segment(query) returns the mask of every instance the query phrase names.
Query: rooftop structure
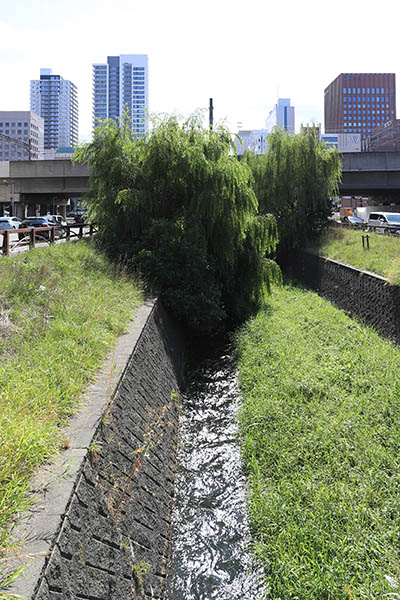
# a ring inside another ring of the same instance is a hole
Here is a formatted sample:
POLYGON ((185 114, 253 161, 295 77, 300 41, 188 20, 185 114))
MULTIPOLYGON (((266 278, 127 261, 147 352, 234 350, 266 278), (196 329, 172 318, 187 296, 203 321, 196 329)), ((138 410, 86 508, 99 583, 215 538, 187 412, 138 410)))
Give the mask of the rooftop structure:
POLYGON ((375 129, 366 139, 363 144, 362 150, 369 152, 389 152, 400 151, 400 120, 389 121, 380 127, 375 129))

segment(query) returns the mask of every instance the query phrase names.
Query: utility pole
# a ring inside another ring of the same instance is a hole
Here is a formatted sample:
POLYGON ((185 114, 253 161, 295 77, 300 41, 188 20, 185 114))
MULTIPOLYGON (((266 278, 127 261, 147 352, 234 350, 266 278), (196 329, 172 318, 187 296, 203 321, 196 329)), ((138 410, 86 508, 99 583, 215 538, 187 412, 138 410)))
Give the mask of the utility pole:
POLYGON ((214 99, 210 98, 209 103, 209 125, 210 131, 213 130, 213 100, 214 99))

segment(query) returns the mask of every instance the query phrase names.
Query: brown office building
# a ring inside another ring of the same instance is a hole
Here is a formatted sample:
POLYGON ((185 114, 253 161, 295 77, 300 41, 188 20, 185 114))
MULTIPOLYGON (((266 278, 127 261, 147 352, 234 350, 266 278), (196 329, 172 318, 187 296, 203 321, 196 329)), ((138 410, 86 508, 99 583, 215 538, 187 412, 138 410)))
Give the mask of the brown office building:
POLYGON ((396 98, 395 73, 342 73, 324 90, 325 133, 356 133, 361 134, 361 140, 365 139, 378 127, 389 121, 396 119, 396 98))

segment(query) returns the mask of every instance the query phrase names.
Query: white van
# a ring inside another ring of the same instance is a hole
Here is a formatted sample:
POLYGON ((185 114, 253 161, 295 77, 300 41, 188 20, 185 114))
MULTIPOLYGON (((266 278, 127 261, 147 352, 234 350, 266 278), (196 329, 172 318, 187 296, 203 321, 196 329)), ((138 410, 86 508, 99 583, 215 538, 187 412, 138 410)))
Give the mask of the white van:
POLYGON ((370 212, 367 224, 370 230, 375 231, 386 233, 400 233, 400 213, 382 212, 370 212))

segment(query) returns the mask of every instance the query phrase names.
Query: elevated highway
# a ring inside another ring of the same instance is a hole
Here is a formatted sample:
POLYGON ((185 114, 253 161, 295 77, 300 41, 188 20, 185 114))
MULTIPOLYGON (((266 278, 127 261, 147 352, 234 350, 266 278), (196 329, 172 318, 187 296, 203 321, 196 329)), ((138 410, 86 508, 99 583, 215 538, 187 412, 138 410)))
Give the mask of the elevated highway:
MULTIPOLYGON (((12 193, 16 215, 24 217, 27 209, 31 214, 30 207, 47 206, 59 207, 61 213, 65 213, 65 208, 70 198, 79 198, 89 191, 89 171, 86 165, 75 163, 68 159, 63 160, 47 160, 13 161, 6 163, 1 163, 0 172, 0 203, 10 204, 12 193)), ((46 207, 43 212, 48 212, 46 207)))
MULTIPOLYGON (((79 163, 74 163, 69 159, 63 160, 49 160, 13 161, 9 163, 0 163, 0 205, 10 204, 12 189, 14 193, 15 212, 19 216, 24 217, 27 209, 32 214, 32 207, 58 207, 61 213, 65 213, 65 208, 70 198, 79 198, 89 191, 89 170, 87 166, 79 163)), ((388 152, 358 153, 343 153, 342 158, 342 181, 339 186, 341 195, 376 195, 389 197, 400 204, 400 152, 388 152)), ((46 208, 41 211, 48 212, 46 208)))
POLYGON ((341 195, 376 195, 396 198, 400 198, 400 152, 357 152, 355 153, 344 153, 342 156, 342 181, 339 187, 341 195))

